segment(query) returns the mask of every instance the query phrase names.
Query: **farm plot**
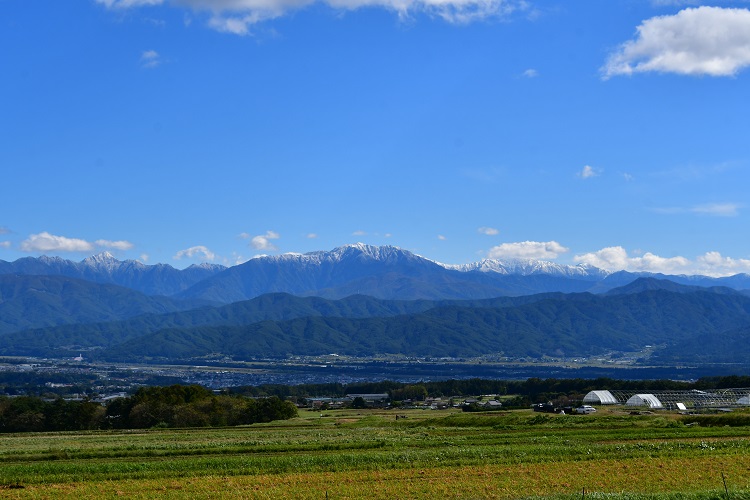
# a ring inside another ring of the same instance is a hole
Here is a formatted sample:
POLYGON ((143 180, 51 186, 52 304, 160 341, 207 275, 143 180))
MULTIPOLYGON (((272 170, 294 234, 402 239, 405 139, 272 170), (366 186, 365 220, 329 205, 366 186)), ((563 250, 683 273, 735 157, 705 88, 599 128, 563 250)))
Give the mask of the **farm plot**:
POLYGON ((394 413, 362 410, 326 412, 325 416, 303 412, 299 418, 288 421, 234 428, 0 435, 0 498, 96 498, 125 496, 135 498, 429 498, 437 495, 450 498, 517 498, 521 497, 620 498, 722 498, 750 498, 750 427, 743 425, 688 425, 677 415, 631 415, 616 410, 599 412, 596 416, 540 415, 525 411, 479 414, 413 411, 396 421, 394 413))

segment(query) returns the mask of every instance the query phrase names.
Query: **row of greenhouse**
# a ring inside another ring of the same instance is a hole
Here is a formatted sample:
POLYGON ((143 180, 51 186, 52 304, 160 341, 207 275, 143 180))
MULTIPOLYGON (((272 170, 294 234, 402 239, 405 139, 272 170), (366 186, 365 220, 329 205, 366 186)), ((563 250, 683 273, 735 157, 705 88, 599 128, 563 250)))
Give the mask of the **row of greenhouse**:
POLYGON ((598 405, 621 405, 637 407, 645 407, 652 409, 685 410, 707 408, 717 408, 750 406, 750 389, 745 387, 740 389, 721 389, 708 392, 699 390, 679 391, 654 391, 650 393, 640 393, 633 391, 597 390, 589 392, 583 399, 583 404, 598 405))

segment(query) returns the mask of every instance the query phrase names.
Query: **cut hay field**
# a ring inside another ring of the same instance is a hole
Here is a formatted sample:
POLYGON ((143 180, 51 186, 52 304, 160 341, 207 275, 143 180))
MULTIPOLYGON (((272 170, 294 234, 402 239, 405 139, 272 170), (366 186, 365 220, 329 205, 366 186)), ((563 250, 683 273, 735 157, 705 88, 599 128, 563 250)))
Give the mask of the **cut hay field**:
POLYGON ((740 414, 692 425, 677 414, 630 415, 626 410, 611 409, 585 416, 536 414, 529 411, 466 413, 415 410, 394 412, 370 410, 346 410, 317 413, 301 411, 299 419, 234 428, 0 435, 0 498, 295 498, 306 499, 369 498, 524 498, 750 498, 750 414, 740 414))

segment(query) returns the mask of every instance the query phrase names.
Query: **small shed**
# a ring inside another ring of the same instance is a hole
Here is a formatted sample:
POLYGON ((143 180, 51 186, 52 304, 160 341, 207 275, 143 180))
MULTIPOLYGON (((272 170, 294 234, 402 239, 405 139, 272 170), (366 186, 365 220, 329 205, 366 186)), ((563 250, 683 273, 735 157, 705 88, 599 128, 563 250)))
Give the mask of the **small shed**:
POLYGON ((596 390, 588 392, 583 400, 583 404, 609 405, 618 404, 618 402, 614 395, 608 390, 596 390))
POLYGON ((626 403, 627 406, 647 406, 652 409, 662 409, 665 407, 661 402, 655 395, 651 394, 637 394, 628 399, 626 403))

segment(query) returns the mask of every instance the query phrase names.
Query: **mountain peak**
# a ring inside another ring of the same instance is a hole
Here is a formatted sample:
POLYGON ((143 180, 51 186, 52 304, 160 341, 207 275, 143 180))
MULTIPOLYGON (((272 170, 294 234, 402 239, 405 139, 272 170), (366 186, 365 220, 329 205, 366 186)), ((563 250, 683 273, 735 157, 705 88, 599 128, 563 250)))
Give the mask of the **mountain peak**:
POLYGON ((392 262, 401 259, 424 259, 408 251, 397 247, 388 245, 380 246, 370 245, 362 243, 356 243, 339 246, 329 251, 315 251, 302 254, 300 253, 286 253, 274 256, 261 256, 251 259, 251 261, 280 262, 299 262, 311 264, 318 264, 324 262, 339 262, 347 260, 358 259, 370 260, 384 262, 392 262))
POLYGON ((222 265, 205 262, 202 263, 189 265, 187 269, 203 270, 212 271, 218 271, 226 269, 226 267, 222 265))
POLYGON ((84 261, 103 262, 109 262, 107 261, 117 260, 109 251, 105 251, 100 253, 84 259, 84 261))
MULTIPOLYGON (((45 264, 58 263, 62 263, 66 262, 65 260, 58 256, 52 256, 52 257, 45 255, 41 255, 37 260, 45 264)), ((27 257, 27 259, 33 259, 33 257, 27 257)))
POLYGON ((110 271, 116 268, 121 263, 112 254, 107 251, 88 257, 80 263, 84 266, 100 269, 105 269, 110 271))

